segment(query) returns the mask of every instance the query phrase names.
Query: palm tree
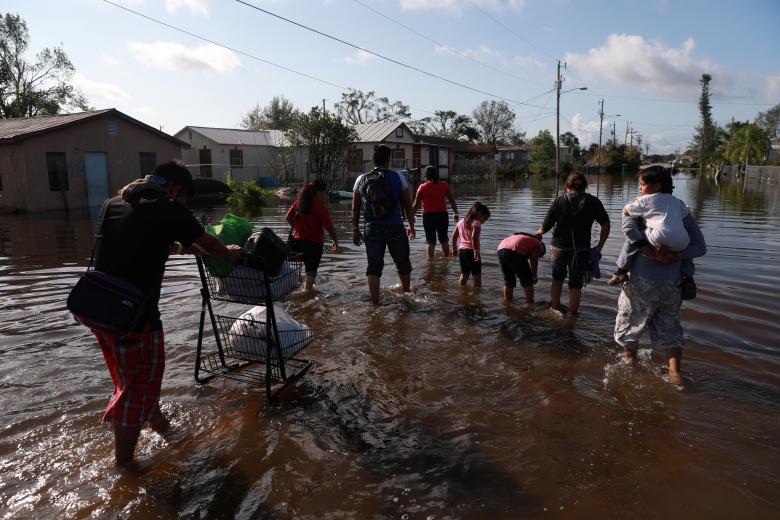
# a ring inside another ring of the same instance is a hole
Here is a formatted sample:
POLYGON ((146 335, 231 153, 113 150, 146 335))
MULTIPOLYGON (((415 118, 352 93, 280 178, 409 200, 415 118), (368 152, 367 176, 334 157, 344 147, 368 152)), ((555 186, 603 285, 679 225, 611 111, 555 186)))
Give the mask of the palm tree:
POLYGON ((744 163, 745 167, 751 163, 755 164, 765 160, 770 149, 769 137, 765 131, 755 124, 751 123, 742 126, 735 132, 727 146, 725 152, 725 156, 730 162, 740 164, 744 163))

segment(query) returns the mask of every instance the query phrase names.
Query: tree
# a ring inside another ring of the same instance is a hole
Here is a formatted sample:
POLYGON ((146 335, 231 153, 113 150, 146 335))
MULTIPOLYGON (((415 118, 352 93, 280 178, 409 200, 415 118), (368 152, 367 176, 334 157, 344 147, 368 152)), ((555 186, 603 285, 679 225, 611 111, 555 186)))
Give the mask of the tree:
POLYGON ((735 131, 725 149, 724 157, 732 163, 743 164, 746 166, 751 163, 756 164, 763 162, 765 160, 770 149, 769 137, 766 131, 758 125, 754 123, 748 123, 742 125, 735 131))
POLYGON ((570 147, 572 150, 573 158, 577 161, 580 157, 581 153, 580 148, 580 144, 578 138, 570 131, 560 135, 560 141, 562 145, 570 147))
POLYGON ((28 61, 25 56, 29 43, 29 32, 26 22, 18 15, 9 14, 0 18, 0 118, 30 117, 40 115, 58 114, 63 108, 91 109, 85 97, 72 83, 75 68, 62 47, 45 48, 37 54, 34 61, 28 61))
POLYGON ((309 113, 301 114, 287 131, 286 136, 292 146, 306 148, 309 153, 309 160, 311 168, 316 178, 321 178, 331 186, 345 170, 345 152, 353 142, 357 140, 357 134, 353 128, 343 123, 335 114, 324 112, 318 107, 313 107, 309 113))
POLYGON ((388 121, 404 121, 411 118, 410 108, 400 101, 390 102, 386 96, 377 98, 374 91, 364 92, 352 88, 348 92, 342 93, 342 100, 334 105, 337 113, 342 120, 350 125, 388 121))
POLYGON ((513 126, 516 115, 505 101, 499 101, 491 100, 489 101, 484 101, 476 108, 472 111, 473 120, 480 132, 482 142, 492 144, 505 144, 511 142, 514 133, 513 126))
POLYGON ((755 120, 756 124, 767 133, 770 138, 777 138, 780 134, 780 103, 779 103, 765 112, 759 112, 755 120))
POLYGON ((290 128, 294 122, 300 115, 299 111, 290 100, 281 95, 272 98, 268 105, 262 107, 258 104, 243 116, 240 124, 244 129, 259 130, 267 129, 282 130, 286 130, 290 128))
POLYGON ((550 164, 555 159, 556 149, 555 142, 551 134, 548 130, 545 129, 540 131, 531 141, 533 147, 532 157, 533 161, 532 170, 536 173, 541 173, 548 172, 551 168, 550 164))
POLYGON ((701 94, 699 99, 700 123, 696 128, 696 132, 693 138, 692 149, 697 153, 700 165, 703 168, 706 163, 711 160, 717 147, 716 134, 716 126, 712 118, 712 108, 710 102, 710 89, 709 84, 712 78, 709 74, 703 74, 700 80, 701 88, 701 94))
POLYGON ((415 125, 423 131, 420 133, 470 142, 473 142, 479 139, 479 132, 475 127, 470 117, 466 115, 459 114, 451 110, 439 110, 434 112, 434 116, 425 118, 417 121, 415 125))

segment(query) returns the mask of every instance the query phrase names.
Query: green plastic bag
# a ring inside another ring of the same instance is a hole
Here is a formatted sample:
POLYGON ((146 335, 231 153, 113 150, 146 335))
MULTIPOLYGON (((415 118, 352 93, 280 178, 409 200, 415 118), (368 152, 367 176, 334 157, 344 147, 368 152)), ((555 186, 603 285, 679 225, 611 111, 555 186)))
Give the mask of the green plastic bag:
MULTIPOLYGON (((207 228, 207 232, 217 237, 226 245, 243 245, 254 229, 252 223, 240 217, 227 213, 221 220, 219 224, 207 228)), ((205 256, 203 260, 207 269, 213 276, 222 277, 229 275, 233 268, 233 264, 228 261, 205 256)))

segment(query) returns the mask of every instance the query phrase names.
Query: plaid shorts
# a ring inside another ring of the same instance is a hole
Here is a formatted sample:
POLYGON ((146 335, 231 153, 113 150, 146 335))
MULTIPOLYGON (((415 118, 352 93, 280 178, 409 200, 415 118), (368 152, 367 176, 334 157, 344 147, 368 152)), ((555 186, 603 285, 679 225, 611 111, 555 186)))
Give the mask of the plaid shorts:
POLYGON ((115 336, 93 331, 100 346, 115 388, 102 420, 122 427, 140 427, 157 413, 162 379, 165 365, 163 330, 147 330, 122 336, 115 336))

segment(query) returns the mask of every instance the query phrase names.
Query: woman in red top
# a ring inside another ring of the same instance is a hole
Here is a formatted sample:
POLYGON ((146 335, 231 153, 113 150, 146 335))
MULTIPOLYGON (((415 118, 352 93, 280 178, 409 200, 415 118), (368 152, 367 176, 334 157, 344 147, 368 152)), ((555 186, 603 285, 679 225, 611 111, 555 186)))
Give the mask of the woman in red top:
POLYGON ((312 290, 319 265, 322 257, 324 242, 324 235, 323 228, 327 230, 333 241, 330 251, 337 252, 338 244, 336 231, 332 223, 326 203, 326 187, 325 182, 319 179, 315 181, 306 183, 300 191, 286 215, 285 219, 293 228, 293 235, 296 251, 302 254, 306 272, 305 290, 312 290))
POLYGON ((437 234, 444 256, 449 256, 448 215, 447 217, 446 203, 448 199, 454 214, 454 221, 458 223, 459 217, 456 202, 449 183, 439 180, 438 171, 432 166, 426 166, 425 171, 425 177, 427 181, 419 186, 413 204, 413 213, 422 207, 423 211, 423 226, 425 231, 428 255, 429 259, 434 257, 437 234))

